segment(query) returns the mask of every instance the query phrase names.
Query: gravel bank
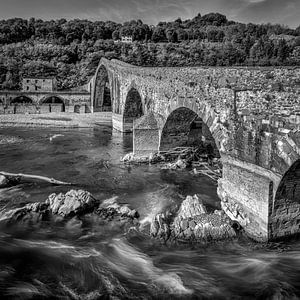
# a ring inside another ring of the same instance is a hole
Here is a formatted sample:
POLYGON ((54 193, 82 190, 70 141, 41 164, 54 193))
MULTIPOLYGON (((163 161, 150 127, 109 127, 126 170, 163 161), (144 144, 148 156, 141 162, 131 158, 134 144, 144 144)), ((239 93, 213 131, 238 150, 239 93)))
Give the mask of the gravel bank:
POLYGON ((107 112, 99 112, 101 113, 88 114, 66 113, 32 114, 27 114, 29 115, 22 114, 0 115, 0 127, 50 127, 73 128, 86 128, 93 127, 97 125, 110 125, 112 121, 111 120, 111 113, 107 112))

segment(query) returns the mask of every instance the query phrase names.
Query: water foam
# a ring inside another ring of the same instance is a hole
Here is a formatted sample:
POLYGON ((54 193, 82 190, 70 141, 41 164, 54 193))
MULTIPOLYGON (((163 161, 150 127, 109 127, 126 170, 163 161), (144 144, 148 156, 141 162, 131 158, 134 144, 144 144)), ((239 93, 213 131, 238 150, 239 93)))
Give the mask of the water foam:
POLYGON ((136 280, 140 280, 141 278, 145 278, 152 281, 155 285, 166 290, 167 291, 172 294, 191 294, 194 292, 192 290, 185 287, 180 277, 176 273, 170 272, 165 272, 161 269, 154 266, 153 262, 150 257, 134 248, 122 239, 113 239, 110 245, 113 249, 113 255, 115 255, 114 264, 110 259, 109 263, 111 266, 113 268, 124 276, 136 280))

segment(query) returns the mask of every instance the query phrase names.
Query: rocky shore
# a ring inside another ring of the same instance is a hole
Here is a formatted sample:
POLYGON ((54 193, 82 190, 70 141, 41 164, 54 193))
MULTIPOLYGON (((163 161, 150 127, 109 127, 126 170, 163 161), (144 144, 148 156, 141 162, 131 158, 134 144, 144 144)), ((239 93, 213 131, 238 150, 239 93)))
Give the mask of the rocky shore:
MULTIPOLYGON (((96 200, 89 192, 81 190, 71 190, 67 193, 51 194, 45 202, 30 203, 22 207, 7 212, 5 217, 1 216, 1 221, 7 221, 8 224, 48 221, 54 218, 60 220, 68 220, 74 217, 80 217, 86 215, 92 215, 98 217, 100 221, 109 222, 116 222, 124 225, 128 225, 128 229, 135 225, 137 231, 142 230, 140 224, 138 220, 139 214, 136 210, 132 209, 126 204, 119 204, 116 197, 102 201, 96 200)), ((190 243, 199 242, 208 242, 233 238, 237 235, 233 228, 230 220, 223 211, 218 210, 213 213, 208 213, 201 199, 196 195, 192 196, 187 196, 180 206, 155 215, 147 229, 147 234, 152 237, 160 240, 165 243, 174 242, 186 242, 190 243)))
POLYGON ((18 222, 36 221, 35 222, 52 219, 54 217, 63 220, 67 220, 75 217, 79 217, 88 214, 93 214, 106 221, 124 221, 131 224, 135 221, 134 220, 139 218, 138 212, 129 208, 128 205, 123 205, 118 203, 116 198, 109 199, 102 202, 101 203, 92 196, 89 192, 81 190, 71 190, 64 194, 62 193, 56 194, 54 193, 49 196, 45 202, 30 203, 22 207, 10 211, 6 213, 6 218, 2 217, 2 221, 5 219, 11 224, 18 222))

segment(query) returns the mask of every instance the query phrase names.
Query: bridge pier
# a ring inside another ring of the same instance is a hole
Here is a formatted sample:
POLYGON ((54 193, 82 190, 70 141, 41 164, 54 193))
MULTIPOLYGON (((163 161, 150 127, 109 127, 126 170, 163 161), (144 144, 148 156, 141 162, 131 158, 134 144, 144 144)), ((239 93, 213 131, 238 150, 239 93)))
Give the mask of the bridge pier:
POLYGON ((135 122, 136 118, 123 118, 125 117, 121 114, 112 113, 112 124, 113 128, 121 132, 125 133, 129 133, 133 132, 134 120, 135 122))
POLYGON ((133 132, 133 153, 137 155, 148 155, 152 153, 156 153, 159 149, 159 129, 155 118, 153 113, 150 113, 134 121, 133 132))
POLYGON ((267 241, 272 238, 270 227, 270 219, 274 198, 274 194, 279 184, 281 177, 271 171, 250 163, 245 162, 227 155, 222 154, 223 176, 218 183, 218 194, 221 200, 221 204, 222 208, 231 219, 239 222, 249 236, 258 241, 267 241))

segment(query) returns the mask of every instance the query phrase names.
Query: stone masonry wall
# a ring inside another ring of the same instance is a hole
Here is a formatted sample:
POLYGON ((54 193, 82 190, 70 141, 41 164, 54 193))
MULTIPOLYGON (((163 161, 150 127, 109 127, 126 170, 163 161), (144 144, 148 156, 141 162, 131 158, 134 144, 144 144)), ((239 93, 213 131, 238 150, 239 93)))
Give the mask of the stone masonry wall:
MULTIPOLYGON (((251 235, 261 240, 267 240, 270 235, 272 206, 278 185, 283 176, 300 157, 300 68, 240 68, 236 67, 224 68, 201 67, 197 68, 145 68, 132 66, 115 60, 111 61, 102 58, 99 66, 107 68, 113 103, 113 111, 122 116, 126 107, 127 95, 132 88, 136 89, 142 100, 144 116, 154 115, 158 129, 161 135, 160 142, 164 148, 185 142, 190 122, 181 122, 180 116, 173 122, 169 122, 173 112, 183 107, 194 113, 196 117, 201 118, 214 138, 224 166, 223 175, 218 184, 218 193, 222 201, 222 206, 230 217, 239 221, 251 235), (231 161, 224 161, 224 157, 229 157, 231 161)), ((138 144, 144 145, 148 134, 144 132, 144 128, 137 127, 138 144)), ((94 81, 100 80, 96 71, 94 81)))
POLYGON ((242 68, 236 67, 224 68, 220 67, 174 68, 149 68, 137 67, 114 60, 109 61, 103 58, 99 64, 107 69, 113 90, 113 94, 119 97, 113 97, 114 105, 120 113, 124 112, 126 100, 129 91, 133 87, 138 91, 142 99, 145 114, 151 111, 155 113, 161 132, 169 115, 176 109, 182 106, 192 109, 207 124, 215 139, 220 151, 283 174, 300 154, 299 145, 299 137, 295 138, 295 132, 299 129, 300 107, 300 68, 242 68), (273 147, 269 146, 273 143, 273 147))

